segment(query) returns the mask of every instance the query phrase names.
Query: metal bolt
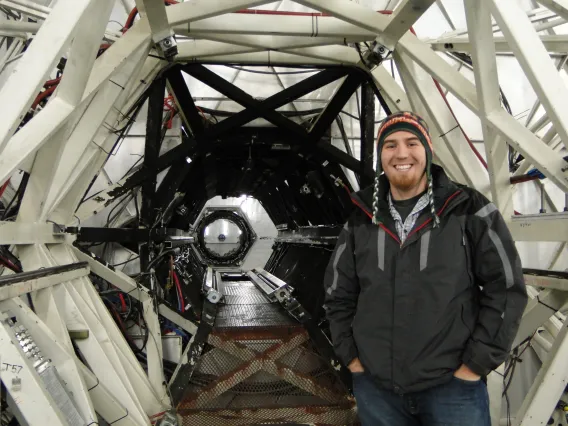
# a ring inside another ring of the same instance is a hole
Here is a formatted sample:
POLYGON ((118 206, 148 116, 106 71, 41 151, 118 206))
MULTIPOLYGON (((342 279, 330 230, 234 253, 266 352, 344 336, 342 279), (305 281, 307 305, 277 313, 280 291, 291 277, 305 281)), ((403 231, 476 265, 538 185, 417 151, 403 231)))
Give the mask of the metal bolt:
POLYGON ((164 40, 163 41, 163 45, 167 47, 170 47, 171 45, 172 44, 170 39, 169 38, 164 40))

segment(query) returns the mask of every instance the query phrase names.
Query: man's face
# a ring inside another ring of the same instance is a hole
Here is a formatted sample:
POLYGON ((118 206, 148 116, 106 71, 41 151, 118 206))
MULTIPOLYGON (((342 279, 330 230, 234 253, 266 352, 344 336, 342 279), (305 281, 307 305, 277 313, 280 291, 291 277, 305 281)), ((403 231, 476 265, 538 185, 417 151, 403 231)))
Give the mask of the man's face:
POLYGON ((398 131, 388 136, 385 141, 381 154, 381 159, 382 167, 391 185, 400 191, 408 191, 420 185, 425 176, 426 162, 426 150, 416 135, 407 131, 398 131))

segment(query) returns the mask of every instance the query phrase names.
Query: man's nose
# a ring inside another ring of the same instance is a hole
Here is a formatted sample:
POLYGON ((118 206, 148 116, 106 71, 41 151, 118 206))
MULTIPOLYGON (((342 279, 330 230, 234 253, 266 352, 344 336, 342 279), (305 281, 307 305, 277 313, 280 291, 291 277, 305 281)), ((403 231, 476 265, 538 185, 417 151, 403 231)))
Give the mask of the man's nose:
POLYGON ((399 145, 396 150, 395 154, 397 158, 404 158, 408 157, 409 153, 409 152, 406 146, 400 145, 399 145))

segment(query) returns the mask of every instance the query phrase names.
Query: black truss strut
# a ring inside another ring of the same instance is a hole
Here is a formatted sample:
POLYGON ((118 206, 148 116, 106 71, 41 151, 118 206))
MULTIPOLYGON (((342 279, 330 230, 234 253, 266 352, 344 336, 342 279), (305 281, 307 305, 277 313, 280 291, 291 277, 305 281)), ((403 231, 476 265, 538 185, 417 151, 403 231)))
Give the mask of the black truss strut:
POLYGON ((170 93, 174 96, 175 101, 179 108, 179 113, 185 126, 189 128, 195 137, 200 136, 204 131, 203 119, 196 106, 182 74, 181 68, 178 65, 167 72, 166 77, 170 93))
MULTIPOLYGON (((162 137, 163 106, 164 102, 165 82, 164 78, 159 78, 154 82, 149 90, 147 123, 146 124, 146 129, 145 152, 142 170, 148 174, 149 178, 142 183, 142 199, 139 226, 143 228, 150 228, 154 225, 156 214, 154 200, 156 191, 157 171, 157 164, 162 137)), ((139 248, 141 271, 145 272, 150 262, 150 240, 144 243, 140 243, 139 248)))
POLYGON ((261 101, 258 101, 248 94, 208 69, 198 64, 192 64, 184 66, 184 70, 197 79, 226 96, 245 107, 252 110, 258 117, 264 118, 273 124, 288 132, 292 138, 301 138, 303 141, 308 139, 307 131, 301 126, 277 112, 266 108, 261 101))
POLYGON ((365 173, 365 170, 372 170, 375 134, 374 135, 375 117, 375 97, 372 86, 374 82, 368 81, 361 85, 361 118, 360 116, 361 139, 360 156, 362 169, 361 172, 361 187, 364 188, 371 184, 373 180, 368 178, 365 173))
MULTIPOLYGON (((185 81, 180 66, 175 66, 165 74, 170 93, 173 95, 183 122, 185 127, 189 129, 195 137, 201 137, 205 129, 202 116, 200 115, 185 81)), ((159 188, 157 196, 156 205, 157 209, 165 209, 168 204, 172 201, 179 187, 189 172, 189 165, 183 156, 175 159, 159 188)))
MULTIPOLYGON (((180 67, 175 67, 168 71, 165 76, 175 97, 184 121, 194 132, 194 137, 166 153, 155 160, 155 172, 159 173, 168 167, 172 166, 171 174, 181 174, 188 166, 182 167, 181 158, 192 157, 198 150, 202 156, 208 155, 201 149, 207 149, 221 137, 259 117, 263 117, 285 131, 290 139, 290 143, 300 144, 304 143, 308 149, 313 148, 325 159, 336 162, 358 174, 363 174, 372 179, 372 171, 350 155, 332 145, 327 141, 321 141, 323 135, 362 81, 371 77, 355 69, 344 67, 335 67, 326 69, 262 101, 257 101, 248 94, 201 65, 196 63, 180 67), (182 70, 244 106, 244 110, 207 129, 203 129, 203 121, 199 115, 180 71, 182 70), (348 77, 309 133, 302 127, 274 110, 291 102, 346 75, 348 77)), ((154 177, 148 168, 144 167, 128 178, 123 186, 116 189, 109 194, 114 197, 121 196, 129 190, 154 177)), ((162 207, 170 200, 182 181, 182 177, 167 176, 159 191, 166 190, 167 194, 162 195, 157 206, 162 207)), ((370 85, 381 102, 385 103, 373 81, 370 85)))
MULTIPOLYGON (((313 143, 319 142, 347 102, 357 89, 362 82, 362 75, 359 73, 351 73, 346 79, 335 95, 330 101, 324 111, 320 115, 316 123, 315 123, 310 131, 310 138, 313 143)), ((359 172, 359 170, 354 171, 359 172)))
MULTIPOLYGON (((274 110, 287 104, 344 76, 349 72, 348 68, 329 68, 309 77, 294 85, 289 87, 259 103, 263 110, 274 110)), ((255 110, 248 108, 222 121, 211 129, 211 135, 208 137, 216 137, 234 129, 242 126, 259 117, 261 115, 255 110)))
POLYGON ((149 93, 147 122, 146 125, 146 135, 144 160, 142 168, 150 177, 142 185, 142 203, 140 215, 140 225, 146 227, 152 227, 156 215, 153 202, 156 190, 156 176, 158 172, 158 165, 159 151, 161 140, 165 86, 165 80, 159 79, 154 82, 149 93))
POLYGON ((156 228, 152 229, 144 228, 113 228, 91 227, 66 227, 65 232, 77 235, 76 242, 94 242, 98 243, 107 242, 130 243, 141 243, 151 241, 155 243, 170 242, 173 246, 174 243, 183 244, 194 243, 194 238, 187 233, 178 229, 168 228, 156 228))

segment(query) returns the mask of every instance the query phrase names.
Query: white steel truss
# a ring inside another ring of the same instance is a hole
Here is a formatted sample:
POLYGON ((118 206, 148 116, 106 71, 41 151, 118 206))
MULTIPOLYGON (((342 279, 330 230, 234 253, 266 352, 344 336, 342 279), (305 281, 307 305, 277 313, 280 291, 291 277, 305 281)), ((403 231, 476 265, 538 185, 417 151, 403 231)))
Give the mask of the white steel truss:
MULTIPOLYGON (((12 244, 27 272, 86 260, 92 271, 141 302, 151 338, 147 348, 148 372, 144 371, 89 279, 87 268, 28 283, 2 288, 0 300, 0 361, 22 367, 23 374, 0 370, 0 376, 16 402, 20 385, 31 397, 21 401, 22 412, 29 425, 70 424, 17 344, 17 336, 8 319, 13 316, 24 326, 60 374, 85 425, 96 421, 96 412, 110 424, 149 425, 172 406, 165 384, 158 314, 194 336, 197 326, 163 305, 155 306, 155 300, 130 277, 108 268, 72 246, 73 238, 54 232, 52 224, 70 226, 102 208, 107 199, 80 204, 85 192, 104 165, 116 139, 116 131, 129 123, 131 107, 156 77, 173 63, 194 62, 273 65, 356 66, 370 73, 391 111, 414 109, 426 117, 434 134, 435 156, 454 180, 473 186, 491 198, 508 220, 513 236, 519 241, 552 241, 562 243, 551 263, 552 267, 568 241, 568 212, 514 217, 512 177, 520 177, 534 166, 564 193, 568 192, 568 162, 562 158, 568 145, 568 88, 560 73, 566 62, 565 56, 556 63, 552 54, 568 54, 568 36, 538 33, 568 21, 568 0, 537 0, 542 6, 526 14, 515 0, 464 0, 467 26, 436 40, 421 40, 411 27, 437 0, 403 0, 394 11, 378 12, 348 0, 294 0, 298 3, 323 13, 310 15, 288 15, 232 13, 239 10, 268 4, 271 0, 191 1, 165 6, 162 0, 120 0, 128 12, 136 5, 141 17, 123 34, 109 32, 106 27, 114 4, 113 0, 59 0, 52 9, 29 0, 0 0, 0 5, 37 21, 1 21, 0 36, 15 38, 0 63, 0 71, 14 59, 19 62, 0 91, 0 186, 21 168, 31 173, 16 222, 0 222, 0 244, 12 244), (496 56, 501 51, 516 57, 538 98, 524 125, 504 110, 500 97, 496 56), (444 94, 448 92, 479 118, 482 127, 487 168, 470 148, 470 143, 444 94), (45 82, 51 77, 63 51, 67 53, 67 64, 56 91, 42 110, 37 110, 25 125, 21 124, 45 82), (385 48, 395 65, 402 84, 386 69, 386 62, 368 65, 353 45, 362 42, 371 43, 371 49, 385 48), (450 64, 438 51, 471 53, 473 82, 450 64), (526 158, 516 173, 509 171, 508 156, 510 146, 526 158), (177 54, 167 57, 164 41, 177 38, 177 54), (87 339, 72 341, 70 331, 88 331, 87 339), (75 355, 73 342, 83 350, 89 369, 75 355), (30 292, 35 313, 19 296, 30 292), (104 40, 108 45, 102 55, 96 56, 104 40), (33 39, 23 54, 24 41, 33 39), (536 115, 540 104, 546 113, 536 115), (40 415, 34 408, 41 403, 40 415)), ((552 344, 541 340, 549 356, 515 420, 517 425, 546 424, 560 397, 567 378, 568 335, 565 321, 552 344)), ((516 343, 535 333, 566 302, 566 280, 530 281, 543 290, 528 304, 516 343)), ((494 385, 492 399, 498 425, 502 388, 494 385)))

